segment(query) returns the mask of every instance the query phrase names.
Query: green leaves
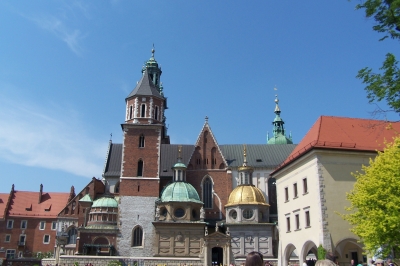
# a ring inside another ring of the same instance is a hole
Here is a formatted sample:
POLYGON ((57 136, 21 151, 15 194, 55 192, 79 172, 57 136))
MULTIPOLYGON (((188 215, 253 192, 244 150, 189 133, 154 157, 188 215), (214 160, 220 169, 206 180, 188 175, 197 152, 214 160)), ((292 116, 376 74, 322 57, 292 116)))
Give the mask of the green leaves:
POLYGON ((400 112, 400 70, 398 64, 398 62, 393 54, 388 53, 382 67, 380 69, 384 73, 380 74, 372 73, 372 69, 368 68, 364 68, 359 71, 357 77, 363 81, 367 85, 365 89, 367 92, 367 97, 369 100, 369 102, 378 102, 385 99, 388 105, 396 112, 400 112))
POLYGON ((362 172, 353 173, 356 179, 353 191, 347 194, 347 198, 350 202, 352 206, 346 208, 347 214, 341 216, 346 220, 354 227, 350 230, 360 237, 365 246, 366 251, 374 256, 380 248, 383 256, 388 255, 394 247, 400 246, 400 198, 399 194, 400 188, 400 137, 396 137, 392 143, 387 143, 384 152, 378 152, 377 156, 374 160, 370 160, 370 166, 363 166, 362 172))
MULTIPOLYGON (((400 112, 400 72, 398 62, 393 54, 388 53, 382 67, 380 67, 381 73, 373 73, 371 68, 365 67, 358 72, 357 78, 361 79, 367 85, 365 89, 367 92, 367 97, 370 102, 379 102, 385 99, 390 108, 391 108, 396 112, 400 112)), ((362 3, 357 5, 355 9, 365 9, 366 18, 374 17, 376 23, 373 27, 373 30, 386 34, 380 41, 390 37, 393 39, 400 39, 400 0, 367 0, 362 3)))
POLYGON ((356 9, 365 9, 366 15, 368 18, 373 16, 377 24, 373 26, 373 29, 378 32, 388 33, 380 40, 384 40, 388 37, 395 39, 400 39, 400 0, 368 0, 363 3, 356 6, 356 9))

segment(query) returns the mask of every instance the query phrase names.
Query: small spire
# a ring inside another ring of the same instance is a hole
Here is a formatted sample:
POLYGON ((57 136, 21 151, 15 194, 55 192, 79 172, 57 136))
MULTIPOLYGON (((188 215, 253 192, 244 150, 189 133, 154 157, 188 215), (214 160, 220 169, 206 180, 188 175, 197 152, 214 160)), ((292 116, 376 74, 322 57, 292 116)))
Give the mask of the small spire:
POLYGON ((205 117, 205 122, 208 123, 208 116, 205 117))
POLYGON ((243 166, 247 166, 247 157, 246 146, 247 145, 243 144, 243 151, 244 161, 243 166))
POLYGON ((152 53, 152 58, 154 58, 155 49, 154 44, 153 42, 153 47, 151 51, 152 53))
POLYGON ((178 162, 181 162, 182 157, 181 156, 182 149, 182 145, 179 145, 178 148, 178 162))

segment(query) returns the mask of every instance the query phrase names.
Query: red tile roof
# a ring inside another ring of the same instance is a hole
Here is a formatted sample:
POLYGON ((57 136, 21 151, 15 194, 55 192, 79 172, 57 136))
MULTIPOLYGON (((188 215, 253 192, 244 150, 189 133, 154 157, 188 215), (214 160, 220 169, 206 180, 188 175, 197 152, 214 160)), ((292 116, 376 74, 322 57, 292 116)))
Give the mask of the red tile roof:
POLYGON ((5 214, 5 212, 7 204, 8 199, 10 194, 8 193, 0 193, 0 219, 4 219, 5 217, 6 212, 5 214))
POLYGON ((42 192, 41 202, 39 204, 39 192, 15 191, 11 200, 11 204, 7 214, 10 216, 37 217, 44 218, 53 218, 57 217, 57 215, 64 207, 67 203, 70 193, 42 192))
POLYGON ((298 158, 313 148, 333 149, 363 151, 370 151, 383 150, 384 144, 383 146, 384 140, 391 141, 393 136, 400 132, 400 122, 392 122, 380 120, 376 120, 353 118, 326 116, 321 116, 314 124, 305 136, 288 157, 274 172, 275 172, 298 158))

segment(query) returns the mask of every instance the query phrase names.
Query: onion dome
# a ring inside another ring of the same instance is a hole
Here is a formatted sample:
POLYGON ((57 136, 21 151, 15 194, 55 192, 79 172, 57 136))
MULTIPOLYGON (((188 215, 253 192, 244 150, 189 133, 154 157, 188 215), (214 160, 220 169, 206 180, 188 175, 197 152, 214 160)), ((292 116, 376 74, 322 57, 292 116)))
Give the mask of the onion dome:
POLYGON ((270 205, 266 203, 266 200, 261 190, 252 185, 241 185, 237 187, 236 187, 230 194, 227 205, 224 206, 226 207, 234 205, 246 204, 248 205, 253 204, 269 206, 270 205))
POLYGON ((161 202, 191 202, 203 204, 196 190, 191 184, 184 182, 174 182, 166 186, 162 192, 161 198, 161 202))
POLYGON ((101 197, 93 202, 92 208, 98 207, 102 207, 117 208, 118 206, 118 202, 114 198, 108 197, 101 197))

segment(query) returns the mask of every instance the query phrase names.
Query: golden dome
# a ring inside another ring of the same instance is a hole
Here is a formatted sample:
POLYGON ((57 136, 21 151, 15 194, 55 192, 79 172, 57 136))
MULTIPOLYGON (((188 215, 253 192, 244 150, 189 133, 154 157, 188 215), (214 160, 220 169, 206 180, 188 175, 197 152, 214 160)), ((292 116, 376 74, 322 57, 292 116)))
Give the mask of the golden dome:
POLYGON ((264 205, 268 206, 270 205, 266 203, 266 200, 261 190, 252 185, 241 185, 237 187, 230 193, 230 194, 227 205, 224 206, 226 207, 241 204, 251 204, 264 205))

